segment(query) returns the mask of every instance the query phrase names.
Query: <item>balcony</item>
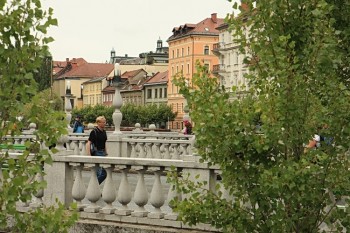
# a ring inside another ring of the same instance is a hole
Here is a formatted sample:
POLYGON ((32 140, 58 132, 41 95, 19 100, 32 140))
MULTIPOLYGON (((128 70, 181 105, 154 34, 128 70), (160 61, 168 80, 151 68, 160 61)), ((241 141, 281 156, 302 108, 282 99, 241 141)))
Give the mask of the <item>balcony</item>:
POLYGON ((220 42, 213 44, 213 49, 212 51, 216 56, 220 55, 220 51, 222 50, 224 46, 224 42, 220 42))
POLYGON ((225 64, 218 64, 213 66, 213 71, 211 72, 215 75, 217 75, 221 73, 225 73, 226 72, 225 68, 225 64))

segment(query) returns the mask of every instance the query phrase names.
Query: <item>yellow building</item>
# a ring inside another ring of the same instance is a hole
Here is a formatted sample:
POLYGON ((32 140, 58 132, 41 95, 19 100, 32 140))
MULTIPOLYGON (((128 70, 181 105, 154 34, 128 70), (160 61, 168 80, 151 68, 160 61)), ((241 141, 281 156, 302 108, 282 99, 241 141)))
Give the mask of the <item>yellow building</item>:
POLYGON ((99 101, 99 96, 101 96, 101 90, 105 87, 107 82, 103 81, 108 77, 112 76, 114 73, 114 64, 94 63, 90 63, 86 62, 83 58, 71 59, 73 60, 66 59, 66 61, 53 61, 53 92, 60 96, 64 99, 66 96, 66 90, 68 85, 71 91, 71 95, 69 97, 73 108, 79 108, 83 106, 84 89, 89 89, 89 95, 87 100, 84 100, 84 102, 92 100, 93 96, 93 102, 96 103, 99 101), (84 83, 91 80, 95 80, 100 79, 99 84, 96 84, 96 82, 92 82, 91 86, 84 88, 83 82, 84 83))
POLYGON ((218 64, 219 60, 212 52, 214 44, 218 43, 219 39, 219 32, 216 28, 224 22, 224 18, 217 18, 217 14, 213 13, 210 18, 207 18, 196 24, 185 24, 173 29, 173 35, 169 37, 167 41, 169 45, 169 60, 168 69, 169 73, 168 92, 168 105, 170 105, 173 111, 178 113, 175 121, 170 123, 170 128, 178 130, 183 128, 183 121, 185 101, 184 97, 179 93, 179 89, 173 84, 173 76, 180 72, 188 81, 190 86, 192 82, 192 77, 195 72, 195 64, 198 59, 203 65, 208 67, 209 71, 213 71, 213 66, 218 64))

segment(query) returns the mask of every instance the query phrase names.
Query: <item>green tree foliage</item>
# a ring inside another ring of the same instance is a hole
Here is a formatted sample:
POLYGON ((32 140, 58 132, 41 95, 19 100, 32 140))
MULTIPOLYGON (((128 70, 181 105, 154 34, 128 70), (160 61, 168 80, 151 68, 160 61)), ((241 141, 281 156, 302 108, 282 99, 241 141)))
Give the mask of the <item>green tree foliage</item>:
POLYGON ((51 85, 52 79, 51 81, 52 75, 51 77, 52 71, 52 56, 47 56, 42 58, 41 66, 39 67, 38 71, 34 73, 34 78, 38 86, 38 91, 42 91, 50 87, 51 85))
POLYGON ((13 136, 21 134, 20 130, 26 127, 29 122, 37 123, 38 127, 33 140, 25 143, 26 150, 15 158, 4 151, 0 151, 0 204, 1 208, 0 215, 0 230, 4 229, 8 226, 6 220, 11 219, 14 225, 8 230, 12 232, 43 232, 52 228, 52 224, 58 226, 50 232, 66 232, 68 228, 78 216, 67 211, 59 203, 57 208, 47 207, 43 209, 38 209, 25 213, 21 213, 16 210, 17 201, 26 202, 31 200, 33 195, 45 187, 46 183, 32 178, 37 175, 45 176, 42 166, 46 163, 51 163, 51 155, 47 149, 40 150, 39 143, 44 143, 47 147, 55 143, 62 134, 67 133, 63 119, 63 112, 56 111, 53 107, 54 102, 47 98, 36 94, 38 86, 32 75, 38 72, 43 60, 48 54, 48 43, 54 39, 45 36, 48 26, 57 25, 57 20, 52 18, 52 9, 46 11, 41 8, 41 2, 37 0, 31 0, 25 1, 15 0, 13 1, 0 1, 0 113, 0 144, 11 149, 13 141, 3 137, 9 134, 13 136), (26 116, 22 121, 18 116, 26 116), (4 170, 5 163, 7 168, 4 170))
POLYGON ((337 52, 343 54, 342 59, 338 68, 338 73, 339 73, 338 77, 342 79, 347 85, 348 88, 350 84, 350 71, 349 67, 350 61, 350 27, 349 29, 350 21, 350 2, 346 0, 329 0, 328 3, 332 5, 331 14, 332 18, 335 20, 334 27, 337 31, 336 32, 338 36, 337 52))
MULTIPOLYGON (((336 205, 336 201, 349 194, 350 188, 349 160, 350 134, 349 124, 350 94, 345 82, 350 76, 340 77, 340 70, 349 69, 349 63, 344 63, 349 57, 348 50, 338 43, 346 27, 340 27, 333 11, 339 7, 338 1, 293 1, 267 0, 253 1, 247 0, 248 10, 241 9, 242 13, 237 17, 227 17, 227 22, 241 49, 241 54, 247 54, 245 61, 251 73, 245 77, 249 80, 250 89, 243 99, 235 98, 235 86, 232 99, 218 84, 216 79, 208 77, 205 67, 200 66, 193 78, 195 89, 187 88, 184 78, 180 78, 178 84, 190 107, 192 120, 196 123, 196 144, 202 158, 212 164, 218 165, 222 170, 222 184, 235 199, 232 201, 223 199, 221 189, 216 186, 216 193, 201 189, 205 183, 194 184, 185 179, 172 179, 184 193, 191 193, 185 200, 174 202, 175 208, 180 214, 180 219, 189 224, 208 223, 227 232, 319 232, 326 229, 336 232, 350 229, 349 208, 343 210, 336 205), (316 132, 332 139, 332 145, 322 142, 320 148, 305 150, 305 146, 316 132), (257 121, 261 123, 261 127, 257 128, 257 121), (320 126, 328 126, 319 131, 320 126)), ((349 13, 344 18, 349 19, 349 13)))
MULTIPOLYGON (((123 115, 123 119, 121 125, 126 127, 133 126, 137 123, 140 123, 141 125, 145 125, 153 123, 161 126, 165 126, 165 123, 169 120, 171 121, 175 119, 176 114, 172 112, 170 107, 165 104, 158 105, 153 105, 139 106, 131 104, 124 104, 121 109, 123 115)), ((108 124, 113 126, 113 121, 112 116, 115 108, 101 105, 97 105, 95 106, 87 106, 83 108, 79 109, 75 109, 71 112, 73 116, 72 121, 74 121, 74 116, 81 115, 85 123, 94 123, 97 116, 101 115, 105 116, 108 124)))

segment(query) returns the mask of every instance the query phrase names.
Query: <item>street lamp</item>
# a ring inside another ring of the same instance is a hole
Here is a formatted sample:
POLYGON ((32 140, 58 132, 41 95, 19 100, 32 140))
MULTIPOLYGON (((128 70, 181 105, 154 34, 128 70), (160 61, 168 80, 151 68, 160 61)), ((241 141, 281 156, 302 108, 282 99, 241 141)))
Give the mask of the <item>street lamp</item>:
POLYGON ((122 119, 122 114, 120 110, 123 104, 122 97, 120 91, 121 88, 126 80, 121 77, 121 73, 119 65, 119 63, 116 63, 115 65, 113 78, 111 79, 111 83, 115 88, 115 92, 113 100, 112 105, 115 109, 113 115, 112 114, 113 121, 115 128, 113 134, 121 134, 120 127, 122 119))

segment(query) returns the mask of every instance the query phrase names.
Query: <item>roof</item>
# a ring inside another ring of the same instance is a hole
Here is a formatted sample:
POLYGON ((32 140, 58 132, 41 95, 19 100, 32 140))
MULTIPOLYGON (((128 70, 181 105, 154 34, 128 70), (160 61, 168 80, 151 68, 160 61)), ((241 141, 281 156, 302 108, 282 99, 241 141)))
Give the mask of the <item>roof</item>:
POLYGON ((64 72, 64 69, 67 70, 67 65, 69 64, 73 64, 75 66, 80 66, 88 62, 82 58, 74 58, 71 60, 70 61, 67 57, 66 61, 53 61, 53 71, 52 69, 53 75, 59 75, 59 72, 64 72))
POLYGON ((139 70, 128 71, 124 72, 121 76, 121 77, 126 79, 131 78, 135 76, 141 72, 143 71, 146 72, 146 71, 142 69, 137 69, 139 70))
POLYGON ((172 31, 173 35, 169 37, 167 41, 171 41, 174 40, 191 35, 201 35, 216 36, 220 33, 219 32, 216 28, 223 23, 224 23, 224 18, 218 18, 216 17, 216 13, 213 13, 210 18, 207 18, 196 24, 193 24, 187 23, 178 27, 174 27, 172 31))
POLYGON ((165 72, 158 72, 147 81, 144 85, 151 85, 160 84, 164 84, 168 82, 168 71, 163 71, 165 72))
POLYGON ((97 77, 99 78, 94 78, 82 83, 83 84, 93 83, 102 81, 102 80, 106 78, 104 77, 97 77))
POLYGON ((68 78, 81 77, 92 78, 101 77, 105 77, 109 75, 114 69, 114 65, 112 64, 98 63, 90 63, 86 62, 83 58, 82 60, 76 59, 74 59, 66 63, 66 67, 62 69, 61 70, 59 74, 58 72, 55 78, 56 79, 68 78))

